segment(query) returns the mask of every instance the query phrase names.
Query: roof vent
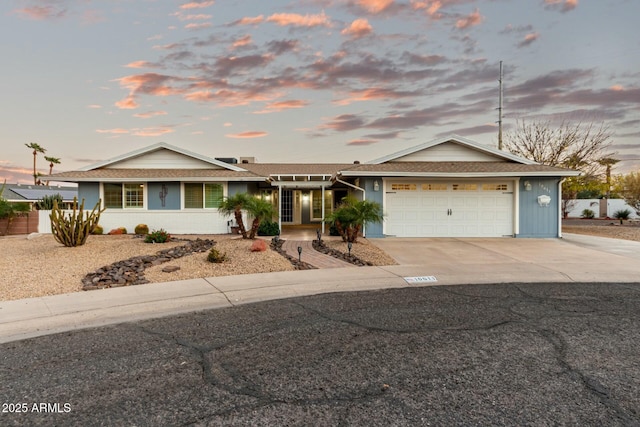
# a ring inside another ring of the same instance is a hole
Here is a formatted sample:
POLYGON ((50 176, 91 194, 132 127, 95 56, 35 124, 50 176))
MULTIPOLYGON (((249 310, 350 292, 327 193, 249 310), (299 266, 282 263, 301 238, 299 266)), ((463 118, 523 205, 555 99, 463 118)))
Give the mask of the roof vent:
POLYGON ((216 158, 214 159, 228 164, 237 164, 238 162, 239 161, 235 158, 216 158))
POLYGON ((245 164, 256 163, 256 158, 254 157, 240 157, 240 163, 245 164))
POLYGON ((360 164, 360 161, 358 160, 356 160, 352 163, 355 164, 360 164))

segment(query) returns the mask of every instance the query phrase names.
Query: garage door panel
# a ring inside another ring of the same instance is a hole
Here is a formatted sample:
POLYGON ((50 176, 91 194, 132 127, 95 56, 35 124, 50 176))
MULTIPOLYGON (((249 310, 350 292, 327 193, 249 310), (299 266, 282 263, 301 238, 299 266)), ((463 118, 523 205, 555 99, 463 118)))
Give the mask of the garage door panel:
MULTIPOLYGON (((470 237, 496 237, 513 234, 513 194, 497 190, 495 185, 483 186, 482 182, 466 182, 472 184, 463 188, 473 188, 473 183, 478 191, 433 191, 433 182, 416 182, 416 190, 387 195, 387 210, 386 233, 403 237, 445 237, 449 236, 470 237)), ((452 189, 452 184, 446 184, 447 188, 452 189)))

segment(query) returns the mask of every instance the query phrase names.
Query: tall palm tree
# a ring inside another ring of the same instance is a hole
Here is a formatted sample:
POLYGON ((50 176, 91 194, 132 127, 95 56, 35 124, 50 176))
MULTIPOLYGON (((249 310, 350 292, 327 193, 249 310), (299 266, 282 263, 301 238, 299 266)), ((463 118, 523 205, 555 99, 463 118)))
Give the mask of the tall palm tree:
MULTIPOLYGON (((51 176, 54 165, 55 164, 60 164, 60 158, 51 157, 49 156, 45 156, 44 159, 50 162, 49 167, 50 165, 49 176, 50 174, 51 176)), ((50 184, 49 183, 49 180, 47 180, 46 185, 50 184)))
POLYGON ((38 144, 31 142, 33 143, 26 144, 24 145, 33 150, 33 154, 34 158, 33 163, 33 170, 34 184, 37 184, 38 178, 37 172, 36 169, 36 164, 37 154, 40 153, 45 154, 46 150, 38 144))
POLYGON ((234 215, 237 224, 244 239, 248 238, 246 229, 242 217, 242 210, 244 209, 251 198, 247 193, 238 193, 234 195, 224 198, 218 208, 219 212, 227 216, 234 215))

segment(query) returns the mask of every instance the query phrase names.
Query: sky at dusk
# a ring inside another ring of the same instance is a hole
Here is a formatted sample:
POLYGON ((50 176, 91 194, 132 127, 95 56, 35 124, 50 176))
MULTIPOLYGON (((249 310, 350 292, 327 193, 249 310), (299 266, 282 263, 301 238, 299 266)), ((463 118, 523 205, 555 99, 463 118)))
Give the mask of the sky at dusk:
MULTIPOLYGON (((0 48, 3 56, 0 84, 0 181, 32 183, 32 154, 25 144, 35 141, 62 162, 53 171, 69 171, 162 141, 210 157, 254 156, 261 162, 363 162, 446 135, 456 134, 496 147, 499 63, 504 62, 504 132, 511 132, 518 120, 549 120, 556 126, 563 121, 605 124, 611 129, 619 162, 613 173, 640 169, 640 0, 198 0, 190 1, 118 0, 3 0, 0 4, 0 48)), ((46 174, 49 166, 40 155, 37 169, 46 174)))

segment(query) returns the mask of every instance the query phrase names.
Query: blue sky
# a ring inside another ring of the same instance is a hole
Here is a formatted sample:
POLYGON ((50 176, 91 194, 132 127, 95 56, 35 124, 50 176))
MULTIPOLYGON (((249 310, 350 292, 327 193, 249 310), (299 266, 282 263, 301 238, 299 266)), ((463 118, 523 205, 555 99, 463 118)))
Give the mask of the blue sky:
MULTIPOLYGON (((605 123, 614 133, 614 149, 621 160, 614 173, 640 168, 640 147, 640 32, 637 25, 640 3, 636 0, 247 0, 175 1, 7 0, 0 3, 0 48, 4 59, 0 84, 1 141, 0 176, 10 182, 32 182, 32 157, 25 143, 36 142, 62 161, 53 171, 71 170, 162 141, 212 157, 255 156, 260 162, 338 162, 365 161, 453 133, 493 146, 497 145, 498 63, 504 61, 504 129, 507 134, 518 120, 539 120, 605 123)), ((48 173, 48 165, 40 156, 37 169, 48 173)))

